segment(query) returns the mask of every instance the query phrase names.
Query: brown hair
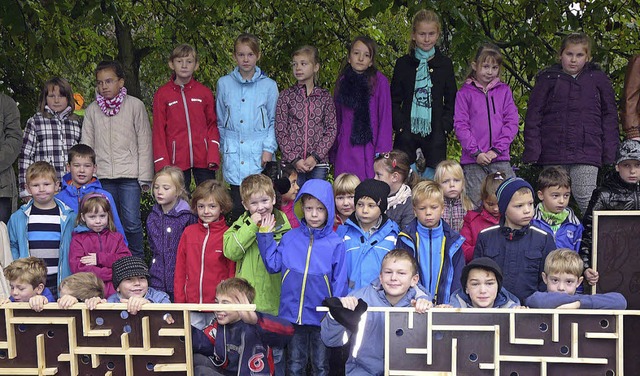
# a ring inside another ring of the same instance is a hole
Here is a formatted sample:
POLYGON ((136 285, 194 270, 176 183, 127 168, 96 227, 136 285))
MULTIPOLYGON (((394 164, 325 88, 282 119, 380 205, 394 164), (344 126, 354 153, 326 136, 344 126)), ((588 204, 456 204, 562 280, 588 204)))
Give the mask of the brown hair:
POLYGON ((97 66, 95 70, 95 74, 97 77, 97 73, 103 70, 112 70, 116 76, 120 79, 125 79, 125 74, 124 69, 121 63, 112 59, 111 61, 101 61, 97 66))
POLYGON ((404 249, 397 248, 390 251, 383 257, 381 264, 381 269, 385 262, 385 261, 392 260, 398 261, 399 260, 405 260, 410 262, 411 266, 412 277, 418 273, 418 265, 416 260, 412 254, 408 251, 404 249))
POLYGON ((244 294, 247 298, 250 304, 255 298, 256 293, 254 288, 246 279, 242 278, 235 277, 224 280, 217 285, 216 291, 216 295, 229 295, 233 292, 244 294))
POLYGON ((558 186, 558 187, 571 189, 571 178, 566 169, 561 166, 549 166, 542 170, 538 177, 537 184, 537 189, 542 192, 545 188, 554 187, 558 186))
POLYGON ((438 164, 435 170, 434 179, 438 184, 442 184, 445 174, 450 174, 454 177, 462 181, 462 187, 461 191, 460 196, 462 200, 463 208, 468 211, 474 209, 474 205, 470 198, 467 196, 466 189, 466 183, 463 170, 461 166, 457 161, 451 160, 444 160, 438 164))
POLYGON ((481 188, 480 195, 481 200, 484 201, 492 196, 496 196, 497 189, 500 185, 506 178, 505 173, 498 171, 487 175, 483 181, 481 188))
POLYGON ((263 193, 267 195, 272 198, 275 198, 276 196, 272 180, 268 176, 261 174, 255 174, 247 176, 241 183, 240 188, 241 200, 247 204, 253 194, 263 193))
POLYGON ((413 173, 410 167, 411 164, 408 155, 404 152, 400 150, 392 150, 391 152, 380 154, 375 158, 374 163, 381 161, 388 173, 397 173, 402 177, 403 183, 408 185, 411 189, 420 179, 417 174, 413 173))
MULTIPOLYGON (((480 46, 474 57, 473 62, 476 66, 476 68, 480 67, 483 63, 488 62, 495 62, 501 69, 503 60, 503 56, 500 51, 499 47, 493 44, 487 43, 480 46)), ((475 78, 477 72, 473 68, 473 64, 470 67, 470 72, 467 77, 470 78, 475 78)))
POLYGON ((94 297, 104 298, 104 282, 93 273, 91 272, 79 272, 66 277, 60 284, 60 290, 65 287, 70 290, 70 294, 80 301, 84 301, 94 297))
POLYGON ((356 188, 361 182, 359 178, 355 175, 350 173, 342 173, 335 178, 333 184, 334 197, 340 195, 350 194, 354 194, 356 188))
MULTIPOLYGON (((63 78, 59 77, 53 77, 44 83, 40 94, 38 111, 44 116, 50 119, 52 116, 49 112, 45 110, 46 102, 48 94, 57 86, 59 89, 60 94, 66 98, 69 106, 73 109, 75 105, 75 101, 73 97, 73 91, 71 86, 67 80, 63 78)), ((70 114, 70 117, 78 118, 76 115, 70 114)))
POLYGON ((259 39, 255 35, 248 33, 241 33, 236 39, 234 43, 234 53, 235 53, 239 44, 244 44, 248 45, 254 54, 259 58, 260 56, 260 46, 259 39))
POLYGON ((197 64, 198 60, 198 57, 196 51, 194 47, 188 44, 180 44, 174 48, 170 56, 169 57, 169 61, 172 61, 177 58, 182 58, 187 57, 192 54, 197 64))
POLYGON ((26 181, 27 185, 33 180, 39 178, 48 178, 52 180, 54 184, 58 182, 58 175, 55 169, 52 165, 45 161, 38 161, 33 163, 27 168, 26 174, 26 181))
POLYGON ((71 164, 76 157, 89 157, 94 165, 96 164, 96 155, 94 149, 87 145, 83 144, 77 144, 69 149, 68 156, 68 163, 71 164))
POLYGON ((32 257, 21 258, 14 261, 4 269, 4 274, 8 282, 17 281, 28 283, 34 288, 36 288, 41 284, 46 284, 47 268, 43 259, 31 256, 32 257))
POLYGON ((339 92, 341 84, 341 77, 343 77, 348 69, 352 69, 348 61, 352 50, 356 43, 359 42, 363 43, 367 48, 370 54, 372 65, 368 68, 362 74, 368 78, 369 88, 372 93, 376 85, 377 79, 376 75, 377 71, 376 64, 377 44, 374 40, 367 36, 362 35, 355 37, 349 46, 347 55, 345 59, 334 91, 339 92))
POLYGON ((425 200, 430 199, 436 200, 440 205, 444 206, 444 197, 443 192, 441 186, 437 183, 433 181, 429 180, 423 180, 414 186, 412 190, 412 202, 414 207, 415 207, 425 200))
MULTIPOLYGON (((425 9, 421 9, 413 15, 412 24, 412 33, 416 32, 418 24, 422 22, 431 22, 436 24, 438 29, 438 33, 441 34, 442 30, 441 22, 439 16, 432 10, 425 9)), ((410 38, 409 47, 410 54, 416 48, 416 44, 412 37, 410 38)))
MULTIPOLYGON (((319 53, 318 49, 316 47, 309 45, 304 45, 293 52, 291 56, 293 58, 300 55, 304 55, 308 56, 313 64, 320 64, 319 53)), ((319 72, 314 72, 314 83, 318 81, 319 72)))
POLYGON ((216 180, 210 179, 199 184, 193 192, 191 200, 191 208, 194 213, 197 213, 197 202, 200 200, 211 198, 220 206, 221 212, 224 214, 230 212, 233 206, 232 200, 227 189, 221 185, 221 183, 216 180))
POLYGON ((584 269, 584 264, 578 253, 576 251, 566 248, 561 248, 550 252, 545 259, 544 271, 547 276, 554 274, 566 273, 577 276, 578 278, 582 276, 584 269))
POLYGON ((116 231, 111 204, 106 196, 101 193, 87 193, 81 200, 79 207, 79 212, 76 218, 76 225, 86 224, 82 216, 88 213, 97 213, 100 208, 108 215, 108 229, 111 231, 116 231))
POLYGON ((152 189, 155 185, 157 180, 160 176, 167 176, 175 187, 179 198, 180 198, 186 201, 188 200, 188 195, 185 186, 184 175, 183 171, 179 168, 175 166, 167 165, 157 172, 154 177, 152 183, 152 189))
POLYGON ((591 56, 592 46, 592 40, 584 33, 581 32, 577 33, 572 33, 568 35, 562 40, 561 45, 559 51, 559 56, 561 56, 565 49, 570 45, 577 45, 581 44, 585 46, 587 56, 587 60, 590 60, 591 56))

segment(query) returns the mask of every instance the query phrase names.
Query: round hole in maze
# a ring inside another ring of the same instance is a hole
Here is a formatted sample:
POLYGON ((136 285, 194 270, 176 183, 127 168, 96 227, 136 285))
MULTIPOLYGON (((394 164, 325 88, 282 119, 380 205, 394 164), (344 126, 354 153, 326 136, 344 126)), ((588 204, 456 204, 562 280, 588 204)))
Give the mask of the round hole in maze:
POLYGON ((106 364, 106 368, 109 370, 114 370, 115 368, 115 364, 113 362, 109 362, 106 364))
POLYGON ((0 350, 0 359, 5 359, 7 358, 7 354, 6 350, 0 350))
POLYGON ((104 319, 101 317, 96 317, 95 321, 96 325, 100 326, 104 324, 104 319))
POLYGON ((47 334, 46 334, 48 338, 53 338, 55 334, 56 333, 52 330, 47 331, 47 334))
POLYGON ((518 372, 514 372, 516 371, 512 372, 511 371, 510 376, 519 376, 518 372))
POLYGON ((566 355, 570 354, 569 353, 569 347, 565 345, 566 346, 562 346, 560 349, 561 354, 566 355))
POLYGON ((183 336, 179 336, 179 338, 178 338, 181 343, 184 343, 185 341, 185 337, 183 336))
POLYGON ((146 365, 146 369, 149 371, 153 371, 154 370, 154 366, 155 366, 152 362, 148 362, 146 365))
POLYGON ((443 332, 437 331, 432 335, 434 335, 434 339, 438 340, 442 340, 444 337, 444 336, 443 332))
POLYGON ((615 376, 616 374, 614 370, 610 369, 609 369, 605 372, 605 376, 615 376))
POLYGON ((83 355, 82 355, 80 359, 81 363, 86 364, 84 365, 89 364, 90 360, 90 356, 86 354, 85 354, 83 355))
POLYGON ((543 322, 539 326, 539 330, 544 333, 548 331, 548 324, 543 322))
POLYGON ((469 356, 469 360, 472 362, 476 362, 478 359, 478 355, 475 353, 471 353, 469 356))
POLYGON ((129 316, 128 312, 126 311, 121 311, 120 316, 123 319, 127 319, 129 316))
POLYGON ((124 333, 131 333, 132 328, 131 327, 131 326, 127 324, 128 325, 124 325, 123 330, 124 333))
POLYGON ((603 329, 608 327, 609 325, 609 321, 605 319, 602 319, 600 322, 601 329, 602 327, 603 329))
POLYGON ((395 331, 396 336, 400 337, 403 336, 404 332, 403 329, 400 328, 395 331))
POLYGON ((25 324, 21 324, 17 326, 19 331, 24 333, 25 331, 26 333, 27 327, 25 324))

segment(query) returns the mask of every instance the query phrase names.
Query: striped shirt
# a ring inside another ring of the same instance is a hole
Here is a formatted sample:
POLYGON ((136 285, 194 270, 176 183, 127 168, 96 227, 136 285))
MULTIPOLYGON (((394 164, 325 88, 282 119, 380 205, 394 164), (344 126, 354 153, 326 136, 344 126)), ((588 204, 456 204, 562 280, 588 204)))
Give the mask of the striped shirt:
POLYGON ((47 267, 47 280, 46 287, 53 288, 57 287, 57 278, 59 259, 59 251, 61 239, 60 210, 58 205, 51 209, 40 209, 33 205, 28 220, 28 225, 27 229, 28 233, 29 252, 31 256, 40 258, 44 260, 47 267))

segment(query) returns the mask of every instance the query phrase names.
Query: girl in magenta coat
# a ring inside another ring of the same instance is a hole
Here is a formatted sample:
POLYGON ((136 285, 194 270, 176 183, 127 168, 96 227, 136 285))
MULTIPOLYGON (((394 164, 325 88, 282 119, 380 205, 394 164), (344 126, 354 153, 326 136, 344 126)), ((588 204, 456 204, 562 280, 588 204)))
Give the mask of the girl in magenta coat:
POLYGON ((69 262, 72 273, 83 272, 92 272, 104 281, 106 297, 116 292, 112 282, 112 264, 117 260, 126 256, 132 256, 124 241, 123 235, 116 231, 111 210, 111 205, 106 196, 100 193, 90 193, 83 197, 80 204, 80 213, 76 220, 77 226, 74 231, 69 249, 69 262))

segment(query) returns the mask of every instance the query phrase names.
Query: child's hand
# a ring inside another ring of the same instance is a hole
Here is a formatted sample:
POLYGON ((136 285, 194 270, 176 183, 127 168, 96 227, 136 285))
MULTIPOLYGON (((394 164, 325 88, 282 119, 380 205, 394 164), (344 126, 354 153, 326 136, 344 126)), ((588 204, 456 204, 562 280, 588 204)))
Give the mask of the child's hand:
MULTIPOLYGON (((254 325, 258 322, 258 318, 256 312, 242 311, 238 311, 240 317, 243 322, 254 325)), ((232 292, 230 297, 239 304, 251 304, 245 294, 236 292, 232 292)))
POLYGON ((304 159, 299 159, 295 164, 294 166, 297 172, 301 173, 305 173, 310 171, 308 170, 304 159))
POLYGON ((270 233, 274 231, 276 221, 275 220, 275 215, 271 214, 262 219, 259 230, 259 232, 264 233, 270 233))
POLYGON ((63 309, 67 309, 74 305, 74 304, 78 303, 78 299, 71 295, 67 294, 59 298, 57 302, 59 307, 63 309))
POLYGON ((316 159, 312 156, 310 156, 306 158, 304 163, 305 163, 308 172, 314 169, 317 163, 316 159))
POLYGON ((262 152, 261 163, 261 165, 264 169, 264 167, 268 161, 269 162, 272 161, 272 153, 265 151, 262 152))
POLYGON ((171 325, 171 324, 175 323, 175 321, 170 313, 165 313, 167 314, 163 315, 163 318, 166 323, 171 325))
POLYGON ((150 191, 150 185, 148 184, 142 184, 141 187, 142 192, 146 192, 150 191))
POLYGON ((490 162, 497 157, 497 155, 495 151, 491 150, 489 150, 486 154, 489 159, 489 163, 490 162))
POLYGON ((147 299, 140 297, 132 297, 128 299, 121 299, 120 302, 123 303, 127 303, 127 311, 132 314, 134 315, 138 313, 143 305, 146 304, 151 303, 147 299))
POLYGON ((262 222, 262 217, 260 213, 256 212, 252 214, 251 213, 250 220, 258 226, 260 227, 262 222))
POLYGON ((411 305, 416 308, 415 309, 417 313, 425 313, 428 309, 433 307, 433 303, 430 301, 426 299, 418 298, 420 299, 412 299, 411 301, 411 305))
POLYGON ((574 301, 576 302, 568 303, 564 304, 557 307, 557 309, 579 309, 581 306, 581 302, 579 301, 574 301))
POLYGON ((491 159, 489 157, 487 153, 480 153, 476 158, 476 163, 482 166, 485 166, 491 163, 491 159))
POLYGON ((85 265, 93 265, 93 266, 97 265, 97 260, 96 253, 89 253, 89 254, 80 258, 80 262, 85 265))
POLYGON ((48 303, 48 299, 45 296, 41 295, 35 295, 29 299, 29 304, 32 310, 39 312, 43 310, 44 306, 44 305, 48 303))
POLYGON ((102 303, 106 303, 106 299, 103 299, 99 297, 93 297, 86 300, 85 299, 85 303, 88 309, 91 310, 95 309, 97 305, 102 303))
POLYGON ((348 297, 343 297, 339 298, 344 308, 354 311, 356 307, 358 304, 358 300, 356 297, 350 296, 346 296, 348 297))
POLYGON ((10 298, 3 298, 5 299, 1 299, 0 302, 0 306, 11 302, 10 298))
POLYGON ((584 275, 587 280, 588 283, 593 286, 596 285, 599 279, 599 273, 591 268, 587 268, 584 272, 584 275))
POLYGON ((529 309, 529 307, 527 306, 519 305, 521 306, 515 306, 511 308, 518 309, 529 309))
POLYGON ((448 304, 438 304, 440 305, 436 305, 435 308, 455 308, 452 305, 448 304))

